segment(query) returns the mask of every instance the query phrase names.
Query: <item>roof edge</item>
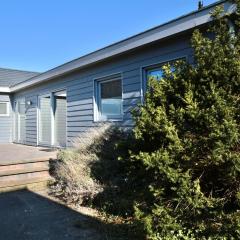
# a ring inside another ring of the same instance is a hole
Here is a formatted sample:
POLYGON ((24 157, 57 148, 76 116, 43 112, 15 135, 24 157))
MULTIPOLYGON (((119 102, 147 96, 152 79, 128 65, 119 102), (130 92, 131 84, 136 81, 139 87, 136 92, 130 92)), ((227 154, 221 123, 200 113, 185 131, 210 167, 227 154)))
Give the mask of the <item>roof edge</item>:
POLYGON ((10 93, 11 91, 9 87, 0 87, 0 93, 10 93))

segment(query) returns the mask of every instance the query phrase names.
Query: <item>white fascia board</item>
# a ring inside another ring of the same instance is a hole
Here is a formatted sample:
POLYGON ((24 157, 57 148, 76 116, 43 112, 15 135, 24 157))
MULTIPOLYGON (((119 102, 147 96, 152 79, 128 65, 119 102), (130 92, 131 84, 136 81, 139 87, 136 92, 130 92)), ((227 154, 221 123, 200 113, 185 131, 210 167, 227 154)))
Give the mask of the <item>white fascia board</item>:
MULTIPOLYGON (((74 71, 83 67, 85 67, 91 64, 99 62, 109 58, 143 46, 160 40, 205 24, 212 20, 211 15, 211 11, 215 8, 217 4, 214 4, 210 6, 203 9, 179 18, 162 25, 149 30, 104 48, 62 65, 39 75, 28 80, 11 87, 11 91, 17 91, 37 84, 63 75, 74 71)), ((225 11, 230 13, 234 11, 235 7, 232 3, 227 1, 219 3, 224 5, 225 11)))
POLYGON ((0 87, 0 93, 10 93, 11 91, 9 87, 0 87))

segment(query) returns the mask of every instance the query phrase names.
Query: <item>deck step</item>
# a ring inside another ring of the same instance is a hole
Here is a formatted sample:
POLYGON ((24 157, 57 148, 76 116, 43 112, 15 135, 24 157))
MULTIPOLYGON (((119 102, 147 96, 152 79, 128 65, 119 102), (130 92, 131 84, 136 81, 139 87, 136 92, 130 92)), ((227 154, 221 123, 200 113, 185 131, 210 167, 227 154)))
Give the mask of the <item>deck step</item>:
POLYGON ((42 191, 47 189, 49 181, 53 180, 52 179, 48 179, 46 180, 41 182, 31 183, 20 185, 8 187, 0 188, 0 194, 6 192, 16 191, 24 189, 27 189, 31 191, 42 191))
POLYGON ((6 165, 0 166, 0 177, 5 176, 20 174, 24 173, 28 173, 44 171, 48 171, 49 169, 49 162, 45 161, 44 162, 26 163, 22 164, 18 164, 6 165))
POLYGON ((24 159, 18 159, 16 155, 16 160, 7 160, 5 159, 4 161, 0 160, 0 166, 7 166, 11 165, 24 164, 29 163, 44 162, 48 162, 57 158, 42 157, 40 158, 24 159))
POLYGON ((26 186, 29 184, 47 181, 51 179, 51 178, 48 171, 42 171, 40 172, 36 172, 19 174, 15 175, 3 176, 0 177, 0 191, 1 193, 1 189, 6 188, 18 186, 26 186))

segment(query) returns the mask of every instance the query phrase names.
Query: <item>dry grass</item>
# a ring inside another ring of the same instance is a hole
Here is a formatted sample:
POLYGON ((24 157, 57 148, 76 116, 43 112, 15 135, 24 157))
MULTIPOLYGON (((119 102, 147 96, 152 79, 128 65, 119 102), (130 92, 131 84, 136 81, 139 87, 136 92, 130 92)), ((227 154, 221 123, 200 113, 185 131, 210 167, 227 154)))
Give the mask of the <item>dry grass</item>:
POLYGON ((117 209, 125 209, 129 206, 128 197, 124 195, 124 200, 119 195, 119 183, 124 184, 126 183, 122 173, 122 162, 118 160, 119 150, 115 145, 126 138, 125 132, 120 131, 120 129, 108 124, 104 124, 96 128, 92 128, 77 138, 72 143, 74 147, 63 151, 59 152, 58 157, 59 161, 55 163, 53 171, 56 181, 51 187, 51 194, 69 207, 82 211, 82 206, 95 206, 99 210, 94 212, 93 218, 89 221, 84 221, 76 222, 75 226, 80 230, 87 231, 92 229, 101 232, 101 239, 115 240, 136 239, 142 239, 138 227, 133 218, 124 216, 116 216, 106 210, 111 208, 114 212, 117 209))
POLYGON ((58 157, 59 161, 56 162, 53 167, 53 175, 57 181, 51 186, 51 193, 55 196, 66 202, 68 204, 80 205, 87 201, 91 201, 95 195, 99 193, 103 190, 103 186, 91 176, 91 166, 97 161, 99 161, 95 147, 99 144, 94 144, 96 143, 105 137, 106 133, 112 126, 108 124, 105 124, 99 127, 91 129, 74 140, 72 149, 63 150, 58 153, 58 157))

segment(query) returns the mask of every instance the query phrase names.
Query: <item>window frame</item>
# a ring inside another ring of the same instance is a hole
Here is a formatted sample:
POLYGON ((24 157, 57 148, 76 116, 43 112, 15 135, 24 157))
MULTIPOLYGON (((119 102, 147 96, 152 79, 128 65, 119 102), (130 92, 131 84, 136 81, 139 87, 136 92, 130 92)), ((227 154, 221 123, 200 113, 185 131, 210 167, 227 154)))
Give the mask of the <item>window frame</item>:
POLYGON ((123 109, 123 87, 122 74, 120 73, 121 74, 116 74, 100 78, 94 80, 94 122, 108 122, 108 121, 112 122, 116 122, 123 121, 123 114, 124 116, 123 109), (116 81, 119 80, 121 81, 121 113, 120 115, 116 115, 116 117, 106 116, 103 117, 103 116, 101 112, 101 84, 103 83, 116 81))
POLYGON ((6 104, 6 114, 1 114, 0 112, 0 117, 9 117, 10 115, 10 108, 9 110, 10 106, 9 102, 5 101, 0 101, 0 104, 3 104, 1 103, 6 104))

